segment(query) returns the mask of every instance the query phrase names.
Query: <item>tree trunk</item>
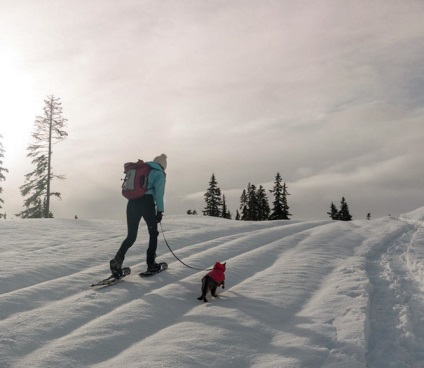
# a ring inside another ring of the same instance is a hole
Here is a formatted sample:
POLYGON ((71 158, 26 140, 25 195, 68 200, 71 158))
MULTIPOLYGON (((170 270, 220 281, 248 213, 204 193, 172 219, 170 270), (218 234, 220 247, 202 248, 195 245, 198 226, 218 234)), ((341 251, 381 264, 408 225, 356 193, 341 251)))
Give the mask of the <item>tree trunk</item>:
POLYGON ((45 211, 45 218, 49 218, 50 210, 49 208, 50 204, 50 194, 51 170, 51 166, 52 144, 52 137, 53 115, 53 101, 50 101, 50 106, 49 127, 48 158, 48 163, 47 184, 47 193, 45 211))

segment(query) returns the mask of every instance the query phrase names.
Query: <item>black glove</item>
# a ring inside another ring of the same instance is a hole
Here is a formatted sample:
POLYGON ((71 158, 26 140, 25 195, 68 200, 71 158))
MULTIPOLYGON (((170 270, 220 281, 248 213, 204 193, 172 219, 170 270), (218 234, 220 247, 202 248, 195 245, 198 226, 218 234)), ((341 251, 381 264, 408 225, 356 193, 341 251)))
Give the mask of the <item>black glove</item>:
POLYGON ((164 212, 158 211, 156 217, 157 224, 158 223, 160 223, 162 221, 163 213, 164 212))

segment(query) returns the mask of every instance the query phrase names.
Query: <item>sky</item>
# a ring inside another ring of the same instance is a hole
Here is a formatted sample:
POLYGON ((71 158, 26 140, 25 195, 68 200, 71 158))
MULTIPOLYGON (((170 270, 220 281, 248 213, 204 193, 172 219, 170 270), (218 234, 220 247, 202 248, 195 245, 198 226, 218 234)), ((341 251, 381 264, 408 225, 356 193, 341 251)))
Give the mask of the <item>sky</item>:
POLYGON ((200 214, 205 205, 203 196, 213 172, 232 213, 239 207, 241 192, 251 183, 271 190, 278 171, 289 190, 288 202, 293 219, 325 219, 333 201, 337 206, 344 195, 354 218, 361 219, 369 213, 374 217, 400 214, 423 204, 424 160, 422 145, 424 138, 424 25, 422 21, 423 1, 315 1, 166 1, 95 0, 55 1, 33 0, 14 1, 0 0, 0 89, 1 113, 0 132, 5 153, 4 164, 9 171, 2 185, 3 210, 10 217, 24 209, 19 189, 32 167, 26 155, 36 116, 42 114, 45 99, 49 94, 61 99, 68 138, 54 147, 52 165, 55 173, 65 175, 65 181, 53 181, 52 190, 62 193, 62 201, 52 200, 51 209, 55 217, 122 219, 126 202, 120 193, 123 163, 140 159, 147 161, 164 152, 168 157, 165 215, 182 214, 192 208, 200 214))
POLYGON ((277 221, 247 222, 200 216, 169 216, 163 227, 171 249, 189 268, 177 261, 160 238, 156 259, 169 263, 166 271, 148 278, 140 278, 138 274, 146 269, 145 255, 148 239, 146 226, 140 232, 140 239, 127 253, 124 265, 131 268, 131 274, 113 286, 93 289, 90 285, 109 276, 108 264, 126 230, 125 220, 63 219, 21 221, 15 220, 1 221, 0 262, 14 265, 0 268, 0 359, 3 368, 77 368, 98 367, 161 368, 165 367, 202 368, 222 367, 241 368, 422 368, 424 364, 424 206, 400 217, 383 217, 371 220, 339 221, 277 221), (207 303, 197 300, 201 293, 201 280, 216 261, 226 262, 225 288, 218 288, 216 299, 208 293, 207 303))

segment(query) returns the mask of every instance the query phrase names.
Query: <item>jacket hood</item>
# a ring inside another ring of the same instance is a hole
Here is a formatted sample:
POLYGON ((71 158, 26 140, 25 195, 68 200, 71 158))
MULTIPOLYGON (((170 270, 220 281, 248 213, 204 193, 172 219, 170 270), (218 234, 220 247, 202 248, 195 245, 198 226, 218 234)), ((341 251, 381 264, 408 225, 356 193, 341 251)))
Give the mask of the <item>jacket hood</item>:
POLYGON ((163 172, 163 169, 161 165, 155 162, 151 161, 145 163, 150 166, 153 169, 159 170, 163 172))

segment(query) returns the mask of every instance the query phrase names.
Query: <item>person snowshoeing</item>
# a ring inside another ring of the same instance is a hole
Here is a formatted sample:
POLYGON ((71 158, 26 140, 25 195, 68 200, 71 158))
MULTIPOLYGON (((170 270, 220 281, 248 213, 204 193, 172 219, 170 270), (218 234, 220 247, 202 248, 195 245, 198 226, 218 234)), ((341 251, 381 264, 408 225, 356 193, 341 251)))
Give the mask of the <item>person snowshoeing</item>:
POLYGON ((164 197, 166 178, 167 157, 164 153, 154 158, 152 162, 146 162, 150 167, 148 181, 147 192, 140 198, 128 200, 126 211, 127 227, 127 237, 122 243, 114 258, 110 262, 110 268, 112 275, 119 279, 122 275, 122 265, 128 250, 136 241, 140 221, 142 217, 147 225, 149 236, 149 243, 146 255, 146 260, 148 271, 153 273, 159 271, 161 266, 155 262, 157 245, 159 232, 157 224, 161 222, 164 210, 164 197))

